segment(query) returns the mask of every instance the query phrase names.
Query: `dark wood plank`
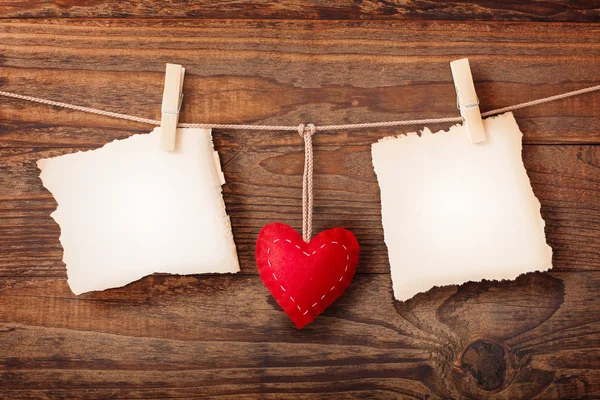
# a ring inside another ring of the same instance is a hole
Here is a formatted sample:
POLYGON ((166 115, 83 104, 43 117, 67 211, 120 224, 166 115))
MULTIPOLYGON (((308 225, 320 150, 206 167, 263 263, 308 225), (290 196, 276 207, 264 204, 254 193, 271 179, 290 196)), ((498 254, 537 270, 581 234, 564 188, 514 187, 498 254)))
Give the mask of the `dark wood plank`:
POLYGON ((253 0, 226 2, 215 0, 170 1, 167 3, 155 0, 141 3, 134 0, 112 0, 108 1, 84 0, 64 0, 49 2, 10 0, 0 3, 0 15, 12 17, 58 17, 63 18, 86 17, 155 17, 199 19, 208 18, 322 19, 327 20, 347 19, 352 20, 377 19, 396 20, 426 19, 435 20, 452 20, 567 21, 577 22, 596 21, 600 18, 600 7, 595 0, 533 0, 525 2, 496 0, 474 1, 461 0, 449 2, 429 0, 414 0, 403 2, 367 0, 360 1, 344 0, 317 1, 283 0, 270 1, 266 0, 253 0))
MULTIPOLYGON (((600 397, 600 197, 600 93, 588 95, 515 112, 525 136, 524 162, 541 205, 548 239, 555 252, 552 272, 528 274, 510 282, 476 282, 433 289, 404 303, 394 302, 382 230, 378 189, 370 158, 370 144, 384 136, 421 128, 319 133, 316 137, 315 230, 341 225, 354 230, 362 246, 359 271, 349 290, 311 325, 298 332, 260 282, 253 259, 255 237, 263 224, 278 219, 300 228, 301 140, 295 133, 216 131, 214 135, 228 183, 223 189, 242 263, 242 274, 223 276, 151 276, 122 288, 75 297, 67 287, 57 224, 48 216, 57 204, 42 186, 34 163, 37 159, 101 146, 110 141, 150 130, 148 126, 2 98, 0 102, 0 399, 63 398, 459 399, 591 399, 600 397)), ((0 20, 0 89, 158 119, 165 62, 181 62, 188 68, 182 121, 296 124, 304 121, 325 124, 457 115, 448 61, 469 55, 484 111, 599 83, 600 28, 598 24, 418 21, 296 21, 242 20, 237 18, 416 18, 585 20, 598 17, 594 2, 466 3, 351 3, 284 3, 187 2, 185 6, 153 3, 60 1, 52 3, 4 2, 0 6, 5 15, 179 17, 175 18, 0 20), (205 20, 211 16, 231 19, 205 20)))
POLYGON ((3 285, 0 301, 0 393, 13 398, 75 396, 79 398, 233 397, 290 398, 487 398, 557 398, 563 393, 569 398, 600 396, 600 376, 598 358, 600 309, 583 306, 597 301, 600 285, 599 275, 594 272, 556 272, 528 274, 512 282, 493 283, 487 282, 438 288, 404 303, 393 303, 388 275, 359 275, 345 294, 316 321, 301 331, 295 329, 256 276, 186 277, 153 276, 117 290, 74 297, 62 279, 40 278, 3 285), (501 357, 506 378, 499 389, 489 392, 479 387, 470 369, 462 363, 464 350, 478 340, 496 344, 506 351, 501 357))
MULTIPOLYGON (((577 24, 469 23, 440 22, 248 21, 213 20, 196 22, 172 20, 56 20, 0 21, 0 89, 150 118, 159 119, 165 62, 179 62, 187 67, 182 122, 281 124, 293 125, 303 122, 330 124, 453 116, 458 115, 449 62, 468 55, 484 111, 597 84, 600 79, 600 25, 577 24)), ((148 131, 149 127, 124 121, 2 98, 0 105, 0 146, 97 146, 132 133, 148 131)), ((600 143, 600 93, 593 93, 516 112, 528 143, 600 143)), ((297 143, 296 134, 273 132, 228 132, 223 132, 222 143, 266 146, 297 143)), ((366 131, 318 133, 316 143, 346 143, 369 144, 386 135, 402 132, 401 128, 366 131)))
MULTIPOLYGON (((524 161, 535 192, 541 202, 548 240, 554 251, 554 265, 561 270, 600 270, 600 197, 600 147, 587 145, 569 146, 547 146, 532 145, 524 147, 524 161)), ((239 146, 219 148, 227 183, 224 187, 224 198, 231 219, 243 273, 255 274, 255 240, 262 226, 276 220, 301 228, 301 179, 303 168, 302 144, 296 146, 256 147, 239 146)), ((0 149, 0 259, 0 276, 65 276, 59 239, 60 229, 49 216, 57 204, 40 183, 36 159, 74 152, 73 149, 18 149, 0 149)), ((381 223, 379 190, 371 162, 370 146, 323 145, 315 151, 315 202, 314 225, 315 232, 336 226, 348 227, 356 234, 362 249, 358 273, 389 273, 389 268, 381 223)))

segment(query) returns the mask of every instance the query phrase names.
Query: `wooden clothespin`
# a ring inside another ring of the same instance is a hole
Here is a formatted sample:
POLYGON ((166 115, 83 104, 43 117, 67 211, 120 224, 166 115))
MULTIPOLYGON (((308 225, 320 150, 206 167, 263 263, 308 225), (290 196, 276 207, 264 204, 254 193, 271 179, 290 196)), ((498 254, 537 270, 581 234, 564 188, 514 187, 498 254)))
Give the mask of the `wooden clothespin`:
POLYGON ((176 136, 176 132, 183 96, 182 92, 185 70, 181 65, 173 64, 167 64, 162 104, 161 131, 159 149, 172 152, 175 148, 176 136))
POLYGON ((455 86, 457 97, 457 105, 463 118, 469 140, 473 143, 479 143, 485 141, 486 139, 483 123, 479 107, 479 100, 476 93, 472 76, 468 59, 464 58, 451 62, 450 64, 455 86))

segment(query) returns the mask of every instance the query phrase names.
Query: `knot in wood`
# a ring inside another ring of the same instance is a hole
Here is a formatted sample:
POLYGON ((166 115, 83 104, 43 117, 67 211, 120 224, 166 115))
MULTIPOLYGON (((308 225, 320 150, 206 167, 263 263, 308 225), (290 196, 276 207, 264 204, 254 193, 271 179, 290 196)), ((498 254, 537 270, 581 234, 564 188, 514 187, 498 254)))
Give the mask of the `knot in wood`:
POLYGON ((488 340, 477 340, 469 345, 463 353, 461 360, 462 367, 470 372, 476 380, 479 387, 485 390, 492 390, 498 388, 504 382, 506 370, 505 351, 501 345, 488 340))

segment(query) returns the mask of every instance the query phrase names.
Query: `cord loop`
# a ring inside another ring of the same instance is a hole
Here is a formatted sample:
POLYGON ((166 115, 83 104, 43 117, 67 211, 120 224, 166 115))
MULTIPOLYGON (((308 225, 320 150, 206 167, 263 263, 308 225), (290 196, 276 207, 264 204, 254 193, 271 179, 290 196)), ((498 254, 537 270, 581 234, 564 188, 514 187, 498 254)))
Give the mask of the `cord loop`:
POLYGON ((314 124, 310 123, 308 124, 299 124, 298 128, 298 132, 300 137, 304 138, 307 136, 305 135, 313 136, 316 131, 316 128, 314 124))

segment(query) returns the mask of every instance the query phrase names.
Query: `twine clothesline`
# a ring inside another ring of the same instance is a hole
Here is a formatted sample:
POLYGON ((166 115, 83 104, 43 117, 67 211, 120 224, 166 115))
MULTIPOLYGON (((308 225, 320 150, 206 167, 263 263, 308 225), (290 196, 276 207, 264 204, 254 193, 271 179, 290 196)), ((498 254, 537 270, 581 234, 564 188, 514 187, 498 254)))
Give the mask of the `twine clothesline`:
MULTIPOLYGON (((154 125, 159 127, 162 121, 108 111, 61 102, 13 93, 0 90, 0 96, 44 104, 89 113, 154 125)), ((355 124, 323 125, 315 126, 315 131, 341 130, 373 128, 441 123, 462 122, 461 116, 453 117, 390 121, 359 123, 355 124)), ((215 129, 248 130, 289 131, 298 131, 298 125, 265 125, 231 124, 191 123, 179 123, 177 127, 186 128, 215 129)), ((562 99, 600 90, 600 84, 590 87, 542 98, 481 113, 482 117, 486 117, 506 112, 562 99)))
MULTIPOLYGON (((372 122, 354 124, 326 125, 315 126, 314 124, 286 125, 263 125, 229 124, 191 123, 178 123, 177 127, 186 128, 215 129, 248 130, 288 131, 297 131, 304 140, 305 146, 305 160, 303 176, 303 185, 302 204, 303 212, 302 235, 305 242, 309 242, 312 234, 313 184, 313 160, 312 137, 316 131, 341 130, 375 128, 414 125, 461 122, 463 117, 453 117, 407 120, 372 122)), ((84 112, 159 126, 161 125, 161 121, 87 107, 8 92, 0 90, 0 96, 44 104, 84 112)), ((534 100, 481 113, 482 117, 486 117, 574 96, 600 90, 600 84, 590 87, 534 100)))

